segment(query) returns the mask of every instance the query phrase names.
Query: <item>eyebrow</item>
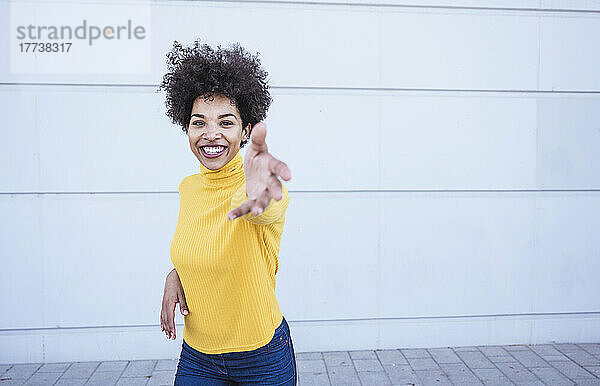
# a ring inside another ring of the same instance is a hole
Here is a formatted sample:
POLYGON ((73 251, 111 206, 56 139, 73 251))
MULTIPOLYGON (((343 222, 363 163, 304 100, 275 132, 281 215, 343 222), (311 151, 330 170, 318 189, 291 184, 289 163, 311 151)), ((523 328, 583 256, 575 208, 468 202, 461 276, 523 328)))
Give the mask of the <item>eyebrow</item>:
MULTIPOLYGON (((218 116, 218 119, 220 119, 224 117, 231 116, 235 118, 237 121, 237 119, 234 114, 228 113, 227 114, 223 114, 218 116)), ((194 116, 204 119, 206 117, 202 114, 194 113, 196 114, 192 114, 191 117, 195 117, 194 116)))

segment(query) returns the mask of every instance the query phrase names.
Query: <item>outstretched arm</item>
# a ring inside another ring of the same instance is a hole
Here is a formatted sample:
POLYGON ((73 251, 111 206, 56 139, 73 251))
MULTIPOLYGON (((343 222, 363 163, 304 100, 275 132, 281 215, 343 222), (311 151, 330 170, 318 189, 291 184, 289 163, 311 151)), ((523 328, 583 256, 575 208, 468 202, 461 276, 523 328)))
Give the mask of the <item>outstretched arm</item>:
POLYGON ((291 180, 291 173, 287 165, 274 157, 268 152, 265 140, 266 134, 266 126, 263 122, 259 122, 252 128, 251 143, 246 153, 244 163, 245 185, 232 197, 232 209, 228 214, 228 219, 232 220, 250 213, 256 217, 245 216, 249 220, 254 219, 256 223, 268 223, 276 221, 283 213, 289 201, 288 193, 278 177, 282 178, 286 181, 291 180))

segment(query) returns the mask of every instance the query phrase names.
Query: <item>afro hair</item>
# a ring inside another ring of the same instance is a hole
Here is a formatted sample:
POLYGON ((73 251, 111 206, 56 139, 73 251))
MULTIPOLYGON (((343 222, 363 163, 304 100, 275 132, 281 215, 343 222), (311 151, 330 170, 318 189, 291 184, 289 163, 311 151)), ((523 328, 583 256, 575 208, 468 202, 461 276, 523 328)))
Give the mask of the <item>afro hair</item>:
MULTIPOLYGON (((251 123, 251 129, 257 123, 265 119, 267 111, 272 101, 266 79, 268 74, 261 66, 258 54, 252 55, 237 43, 233 43, 229 49, 223 49, 219 44, 215 50, 207 44, 202 44, 198 38, 188 47, 183 47, 179 42, 174 41, 172 49, 167 54, 167 71, 157 91, 166 90, 166 115, 171 118, 172 122, 182 127, 183 131, 187 134, 189 121, 194 101, 201 95, 206 99, 213 99, 214 94, 223 94, 238 108, 242 121, 242 128, 251 123)), ((249 138, 241 142, 240 147, 244 147, 249 138)))

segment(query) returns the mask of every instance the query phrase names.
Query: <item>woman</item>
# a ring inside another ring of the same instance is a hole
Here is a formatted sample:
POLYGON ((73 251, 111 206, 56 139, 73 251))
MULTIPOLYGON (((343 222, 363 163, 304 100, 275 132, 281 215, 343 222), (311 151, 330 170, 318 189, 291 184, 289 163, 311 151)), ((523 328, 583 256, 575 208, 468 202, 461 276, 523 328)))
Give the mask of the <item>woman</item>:
POLYGON ((179 186, 180 208, 177 226, 171 246, 171 260, 175 268, 166 277, 160 325, 168 338, 175 339, 174 309, 177 301, 184 316, 183 343, 175 377, 175 385, 218 385, 241 384, 295 385, 297 381, 295 356, 289 327, 279 308, 275 293, 275 275, 278 270, 278 252, 289 199, 288 191, 279 179, 290 180, 291 174, 286 164, 269 154, 265 141, 266 127, 262 121, 272 100, 266 82, 267 73, 260 67, 259 57, 250 55, 236 43, 231 49, 213 48, 196 40, 192 46, 184 48, 176 41, 168 55, 168 69, 159 88, 166 91, 167 115, 188 135, 191 151, 199 161, 200 173, 185 177, 179 186), (250 141, 243 163, 239 150, 250 141))

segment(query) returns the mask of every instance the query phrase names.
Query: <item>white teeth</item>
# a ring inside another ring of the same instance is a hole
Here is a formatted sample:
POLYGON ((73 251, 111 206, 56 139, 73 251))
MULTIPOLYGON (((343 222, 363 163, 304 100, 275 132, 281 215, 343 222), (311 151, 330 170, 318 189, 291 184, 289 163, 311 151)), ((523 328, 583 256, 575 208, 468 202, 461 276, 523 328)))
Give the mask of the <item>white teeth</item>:
POLYGON ((204 146, 203 149, 207 154, 217 154, 221 152, 226 147, 222 146, 204 146))

